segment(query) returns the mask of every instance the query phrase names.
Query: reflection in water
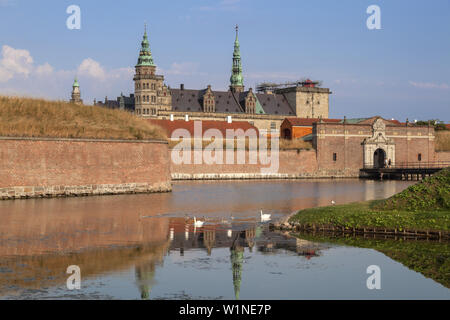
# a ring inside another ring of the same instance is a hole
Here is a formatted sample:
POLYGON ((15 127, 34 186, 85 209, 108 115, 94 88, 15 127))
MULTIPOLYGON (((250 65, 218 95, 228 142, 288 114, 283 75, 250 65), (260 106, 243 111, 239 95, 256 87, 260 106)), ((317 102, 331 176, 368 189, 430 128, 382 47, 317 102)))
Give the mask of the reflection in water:
MULTIPOLYGON (((265 293, 267 298, 281 298, 279 288, 287 292, 292 281, 281 286, 278 277, 296 270, 289 263, 315 263, 331 257, 330 246, 271 232, 259 222, 261 209, 276 219, 295 210, 320 205, 327 205, 333 200, 339 203, 387 197, 406 188, 410 183, 397 181, 380 182, 352 180, 336 180, 302 181, 178 183, 171 194, 137 195, 16 201, 0 201, 0 296, 17 298, 80 297, 80 293, 65 290, 66 270, 69 265, 77 265, 81 267, 84 298, 98 298, 98 291, 107 297, 138 298, 187 298, 209 289, 211 297, 221 297, 227 284, 233 288, 235 297, 256 298, 265 293), (195 228, 192 221, 193 216, 204 216, 206 221, 202 228, 195 228), (209 276, 212 281, 224 281, 224 285, 205 286, 204 276, 209 276), (115 292, 111 286, 115 284, 125 288, 132 282, 134 289, 125 289, 115 292), (252 289, 269 284, 267 290, 252 289), (282 264, 278 264, 279 259, 288 259, 282 264)), ((300 298, 301 294, 297 285, 289 298, 300 298)), ((291 277, 302 277, 303 272, 296 272, 291 277)), ((322 272, 311 264, 312 271, 322 272)))
POLYGON ((385 239, 367 238, 362 236, 352 237, 334 237, 330 235, 314 235, 306 233, 301 233, 296 235, 299 241, 305 241, 305 239, 321 243, 323 242, 347 245, 357 247, 374 249, 401 263, 406 266, 421 273, 425 276, 433 279, 450 289, 450 243, 438 241, 420 240, 412 240, 406 241, 390 239, 385 239))
POLYGON ((232 273, 233 283, 236 301, 239 299, 242 276, 242 268, 244 257, 244 248, 240 246, 238 242, 237 242, 239 234, 237 234, 235 239, 230 249, 231 254, 230 258, 232 267, 232 273))
POLYGON ((136 278, 138 287, 141 294, 141 299, 145 300, 149 299, 151 289, 154 284, 155 268, 155 264, 150 262, 140 264, 136 265, 136 278))

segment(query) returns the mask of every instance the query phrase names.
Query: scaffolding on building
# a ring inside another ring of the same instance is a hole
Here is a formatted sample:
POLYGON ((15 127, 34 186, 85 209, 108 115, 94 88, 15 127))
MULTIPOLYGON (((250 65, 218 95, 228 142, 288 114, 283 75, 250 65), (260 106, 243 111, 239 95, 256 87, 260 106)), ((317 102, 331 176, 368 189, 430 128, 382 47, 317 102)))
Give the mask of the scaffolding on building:
POLYGON ((265 82, 264 82, 257 84, 256 88, 257 92, 273 92, 279 89, 289 88, 294 87, 321 87, 322 85, 322 81, 315 81, 308 79, 299 79, 301 80, 281 83, 265 82))

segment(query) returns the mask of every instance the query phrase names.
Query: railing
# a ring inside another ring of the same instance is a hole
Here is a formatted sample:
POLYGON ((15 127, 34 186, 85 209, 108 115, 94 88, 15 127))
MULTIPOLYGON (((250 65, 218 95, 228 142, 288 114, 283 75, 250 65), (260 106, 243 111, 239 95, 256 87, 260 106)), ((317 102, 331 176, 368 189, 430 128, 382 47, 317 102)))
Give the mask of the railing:
POLYGON ((398 162, 393 165, 381 167, 373 165, 364 165, 364 169, 440 169, 448 167, 450 167, 450 161, 433 161, 431 162, 419 161, 417 162, 398 162))

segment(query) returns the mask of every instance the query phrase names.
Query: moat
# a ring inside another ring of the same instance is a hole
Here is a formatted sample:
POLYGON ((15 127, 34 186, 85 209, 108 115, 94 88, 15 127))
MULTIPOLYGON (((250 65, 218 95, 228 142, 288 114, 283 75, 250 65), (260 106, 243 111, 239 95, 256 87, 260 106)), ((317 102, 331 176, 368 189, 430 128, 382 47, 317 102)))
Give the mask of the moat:
POLYGON ((0 299, 298 299, 450 299, 448 267, 450 245, 446 243, 420 241, 404 242, 397 240, 334 239, 310 235, 300 235, 296 238, 269 230, 267 222, 261 223, 260 209, 274 221, 300 209, 328 205, 334 200, 337 204, 390 197, 413 183, 405 181, 369 181, 348 179, 341 180, 179 182, 174 184, 172 193, 73 198, 37 199, 0 202, 0 299), (67 268, 72 265, 80 266, 81 273, 81 289, 71 291, 66 288, 67 268), (369 290, 365 283, 370 275, 365 272, 369 265, 378 265, 381 271, 381 290, 369 290), (412 268, 408 258, 414 254, 428 257, 419 261, 424 264, 412 268), (193 216, 206 223, 201 228, 194 227, 193 216))

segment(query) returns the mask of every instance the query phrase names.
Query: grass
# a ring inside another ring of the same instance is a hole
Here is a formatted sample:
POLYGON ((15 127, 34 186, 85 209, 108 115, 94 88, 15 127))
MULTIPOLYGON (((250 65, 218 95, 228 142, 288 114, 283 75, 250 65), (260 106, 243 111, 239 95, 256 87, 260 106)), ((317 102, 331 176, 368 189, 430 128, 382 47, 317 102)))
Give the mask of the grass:
POLYGON ((280 150, 299 150, 304 149, 309 150, 313 148, 312 143, 308 141, 304 141, 300 139, 294 139, 290 140, 286 139, 280 139, 280 150))
POLYGON ((450 211, 450 168, 446 168, 433 176, 425 179, 386 200, 381 201, 374 206, 377 208, 383 210, 405 210, 415 212, 415 211, 438 210, 445 210, 450 211))
POLYGON ((134 116, 126 111, 108 109, 96 106, 78 105, 71 104, 67 102, 28 98, 0 96, 0 136, 17 137, 38 137, 71 138, 115 139, 136 140, 153 139, 166 140, 166 135, 162 129, 134 116))
POLYGON ((404 230, 402 229, 430 231, 450 231, 450 169, 446 168, 434 176, 426 179, 412 186, 388 199, 364 202, 360 202, 343 205, 315 208, 303 210, 290 218, 289 222, 294 223, 351 228, 382 228, 404 230))
POLYGON ((436 131, 435 150, 438 151, 450 151, 450 130, 443 130, 439 131, 436 131))

